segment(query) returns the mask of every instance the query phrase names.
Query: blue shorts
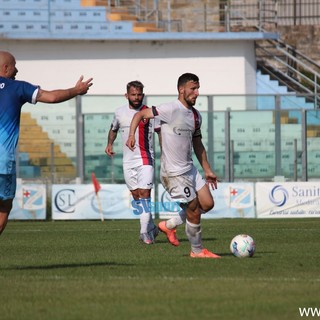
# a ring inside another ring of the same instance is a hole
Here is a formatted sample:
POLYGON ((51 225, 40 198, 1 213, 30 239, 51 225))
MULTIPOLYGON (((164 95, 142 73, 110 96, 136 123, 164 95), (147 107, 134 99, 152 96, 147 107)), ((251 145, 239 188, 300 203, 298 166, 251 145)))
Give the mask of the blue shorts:
POLYGON ((14 199, 16 191, 16 174, 0 174, 0 200, 3 200, 14 199))

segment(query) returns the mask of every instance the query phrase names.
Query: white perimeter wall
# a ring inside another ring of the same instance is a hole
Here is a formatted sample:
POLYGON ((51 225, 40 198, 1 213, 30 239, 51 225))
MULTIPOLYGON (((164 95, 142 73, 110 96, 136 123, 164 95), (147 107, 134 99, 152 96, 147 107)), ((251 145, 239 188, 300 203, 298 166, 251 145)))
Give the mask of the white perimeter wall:
POLYGON ((73 85, 82 73, 86 78, 94 77, 94 85, 90 90, 90 94, 115 95, 124 94, 126 82, 138 79, 144 83, 146 94, 155 95, 175 95, 177 91, 176 87, 177 79, 182 73, 189 72, 196 73, 200 78, 200 94, 256 94, 256 64, 254 50, 254 42, 250 40, 211 40, 191 41, 187 40, 175 41, 143 41, 123 40, 119 41, 109 40, 105 41, 51 40, 0 40, 0 50, 10 51, 16 57, 18 71, 17 79, 23 80, 39 85, 46 90, 69 87, 73 85))

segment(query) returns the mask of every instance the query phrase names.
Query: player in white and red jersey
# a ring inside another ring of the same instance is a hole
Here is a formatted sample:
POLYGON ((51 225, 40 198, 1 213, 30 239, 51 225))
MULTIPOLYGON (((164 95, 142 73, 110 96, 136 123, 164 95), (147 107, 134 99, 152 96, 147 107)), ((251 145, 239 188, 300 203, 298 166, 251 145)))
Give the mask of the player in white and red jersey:
POLYGON ((192 142, 194 137, 201 137, 201 115, 193 106, 189 109, 184 106, 179 99, 170 103, 161 104, 159 107, 152 107, 154 116, 158 116, 161 121, 162 152, 161 157, 161 176, 178 176, 190 170, 193 166, 192 153, 193 144, 192 142))
POLYGON ((152 244, 159 231, 152 218, 150 200, 151 190, 153 186, 154 168, 154 160, 153 139, 154 125, 155 121, 152 119, 141 120, 138 125, 138 129, 135 135, 135 148, 133 152, 127 148, 125 144, 128 138, 131 120, 136 113, 149 107, 143 105, 144 96, 143 92, 144 85, 139 81, 132 81, 127 84, 127 92, 125 95, 129 103, 116 109, 108 136, 108 143, 105 151, 110 158, 114 155, 113 148, 113 144, 117 136, 119 129, 122 137, 123 151, 123 165, 124 177, 126 184, 132 195, 134 200, 132 203, 133 207, 133 212, 140 215, 140 240, 147 244, 152 244))
POLYGON ((207 155, 201 139, 201 117, 198 111, 194 107, 197 98, 199 94, 199 80, 197 76, 191 73, 185 73, 178 78, 178 100, 171 103, 165 104, 138 112, 132 120, 128 139, 126 145, 132 150, 134 150, 135 142, 135 138, 134 134, 139 123, 143 119, 148 119, 155 118, 160 120, 161 124, 161 182, 172 198, 177 201, 184 210, 180 212, 179 218, 160 222, 159 229, 165 233, 169 241, 174 245, 179 245, 178 241, 175 236, 175 230, 178 225, 184 223, 184 211, 186 215, 186 234, 191 245, 191 251, 190 256, 193 258, 219 258, 221 257, 204 248, 202 243, 201 214, 210 210, 214 207, 214 202, 208 184, 217 189, 217 177, 211 169, 207 159, 207 155), (205 181, 194 165, 192 159, 192 149, 193 149, 203 169, 205 176, 205 181))
POLYGON ((123 150, 123 163, 124 167, 137 167, 143 165, 153 165, 154 160, 153 143, 153 133, 154 129, 153 127, 154 121, 151 120, 141 121, 137 133, 136 147, 133 152, 128 149, 125 145, 128 137, 130 126, 131 121, 134 115, 139 111, 148 107, 144 105, 141 105, 135 109, 131 106, 129 101, 129 104, 124 105, 118 108, 115 112, 113 120, 111 125, 111 129, 114 133, 120 131, 122 140, 123 150))

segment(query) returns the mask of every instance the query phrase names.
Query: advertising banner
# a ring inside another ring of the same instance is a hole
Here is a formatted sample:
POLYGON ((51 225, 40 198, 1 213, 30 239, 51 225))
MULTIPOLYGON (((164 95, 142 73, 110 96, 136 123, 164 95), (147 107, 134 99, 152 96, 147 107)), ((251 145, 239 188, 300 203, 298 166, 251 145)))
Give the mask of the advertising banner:
MULTIPOLYGON (((211 190, 215 203, 214 209, 201 216, 205 219, 222 218, 255 218, 254 193, 254 183, 219 183, 217 190, 211 190)), ((164 189, 162 185, 158 185, 158 189, 159 201, 160 203, 158 207, 160 218, 170 218, 179 212, 180 208, 179 204, 172 201, 168 193, 164 189)))
POLYGON ((46 220, 46 186, 39 184, 22 184, 21 180, 17 180, 16 196, 13 202, 13 207, 11 212, 9 216, 9 220, 46 220))
POLYGON ((101 215, 105 219, 135 219, 139 216, 132 214, 131 201, 131 195, 126 185, 108 184, 101 184, 101 188, 97 194, 92 184, 86 185, 52 185, 52 220, 78 220, 85 219, 90 220, 101 219, 101 215))
MULTIPOLYGON (((100 184, 96 182, 99 186, 99 188, 91 184, 85 185, 52 185, 52 220, 73 220, 118 219, 138 219, 147 204, 142 202, 134 202, 130 192, 125 184, 100 184)), ((153 200, 154 190, 151 192, 153 200)), ((151 207, 151 212, 153 213, 153 207, 151 207)))
POLYGON ((256 209, 258 218, 291 218, 320 217, 320 182, 285 182, 283 183, 256 183, 256 209))

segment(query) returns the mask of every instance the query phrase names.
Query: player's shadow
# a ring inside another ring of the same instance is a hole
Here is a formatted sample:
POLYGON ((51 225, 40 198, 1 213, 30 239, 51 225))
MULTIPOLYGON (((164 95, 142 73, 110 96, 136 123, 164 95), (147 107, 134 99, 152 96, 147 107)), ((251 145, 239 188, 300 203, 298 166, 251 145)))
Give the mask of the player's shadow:
MULTIPOLYGON (((156 244, 168 244, 169 242, 166 238, 164 239, 158 239, 157 237, 156 242, 156 244)), ((179 242, 181 243, 185 242, 189 242, 188 239, 178 238, 179 242)))
MULTIPOLYGON (((168 242, 167 238, 162 238, 161 236, 161 239, 157 238, 156 239, 156 243, 168 243, 168 242)), ((180 238, 179 236, 177 237, 180 243, 187 242, 188 242, 190 241, 186 238, 180 238)), ((205 237, 207 238, 202 238, 203 241, 216 241, 217 239, 218 238, 213 238, 205 237)))
POLYGON ((57 269, 78 268, 94 267, 105 266, 133 266, 133 264, 125 263, 105 262, 98 262, 94 263, 79 263, 59 264, 53 264, 38 266, 40 265, 30 266, 13 266, 5 268, 0 268, 2 270, 52 270, 57 269))
POLYGON ((212 237, 211 237, 202 237, 202 240, 205 241, 215 241, 219 239, 212 237))

